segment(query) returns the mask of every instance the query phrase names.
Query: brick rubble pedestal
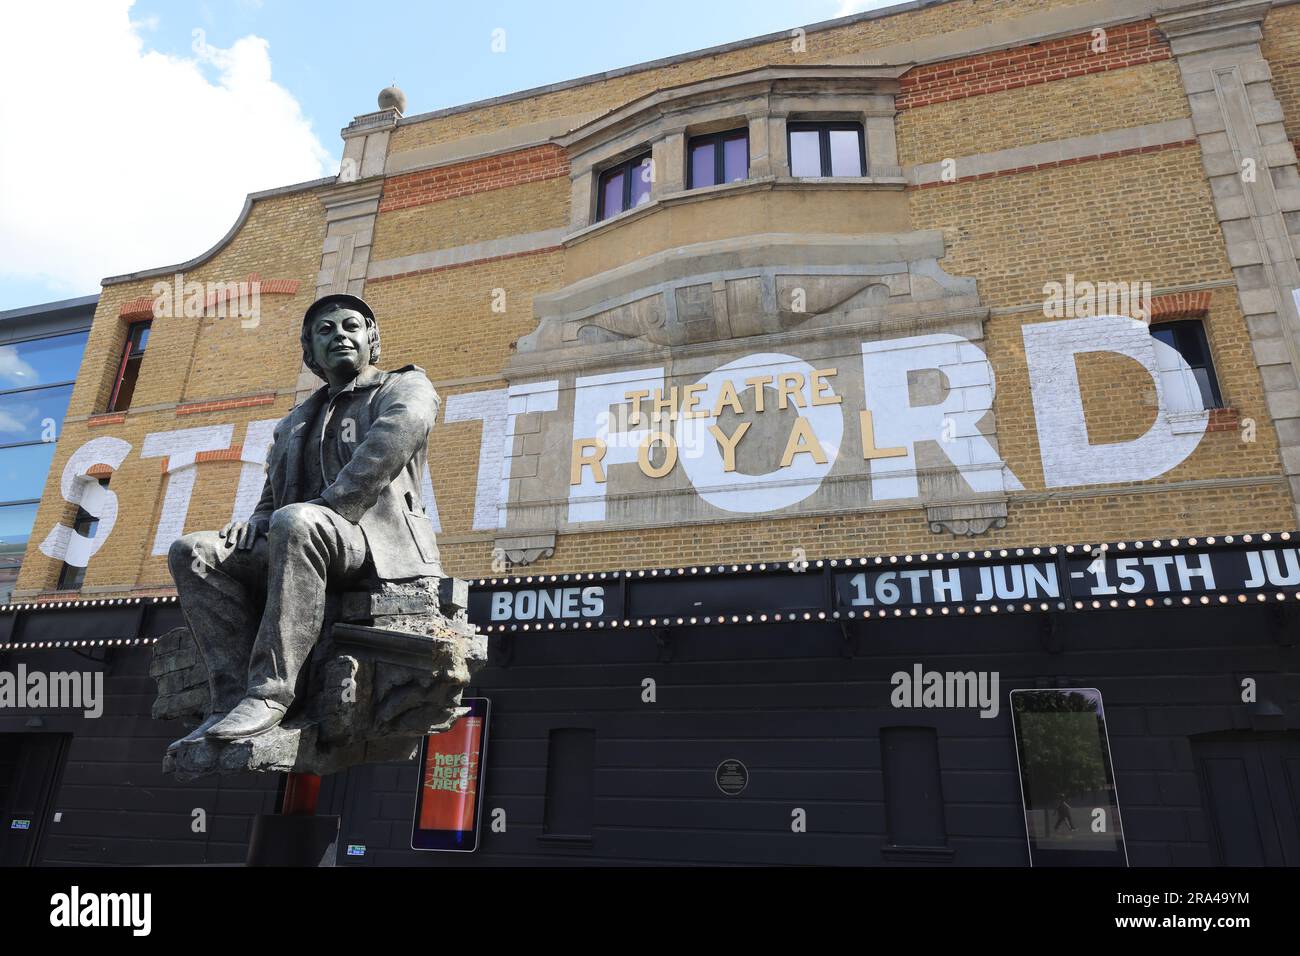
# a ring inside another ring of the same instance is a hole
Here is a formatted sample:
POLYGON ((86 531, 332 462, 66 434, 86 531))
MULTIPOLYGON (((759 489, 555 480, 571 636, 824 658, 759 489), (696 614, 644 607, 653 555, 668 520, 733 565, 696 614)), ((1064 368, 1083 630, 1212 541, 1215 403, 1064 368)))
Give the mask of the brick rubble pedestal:
MULTIPOLYGON (((462 580, 432 578, 406 582, 381 582, 373 590, 330 596, 322 638, 311 658, 306 692, 279 727, 254 737, 227 743, 202 739, 167 752, 163 770, 181 779, 245 771, 330 774, 359 764, 413 759, 423 736, 448 730, 467 710, 460 706, 461 694, 487 656, 486 639, 466 620, 467 586, 462 580)), ((152 711, 154 718, 178 719, 193 727, 208 713, 207 671, 188 628, 177 628, 162 635, 154 646, 150 672, 159 687, 152 711)))

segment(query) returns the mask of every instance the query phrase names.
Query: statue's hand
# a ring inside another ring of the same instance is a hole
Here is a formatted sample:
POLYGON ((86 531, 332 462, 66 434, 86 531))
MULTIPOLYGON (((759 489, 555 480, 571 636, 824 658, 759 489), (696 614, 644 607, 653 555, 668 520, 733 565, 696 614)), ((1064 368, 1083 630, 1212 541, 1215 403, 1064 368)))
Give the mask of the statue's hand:
POLYGON ((233 521, 227 524, 218 534, 229 542, 233 541, 235 549, 250 550, 254 545, 258 536, 265 536, 269 525, 269 520, 261 517, 254 517, 247 521, 233 521))

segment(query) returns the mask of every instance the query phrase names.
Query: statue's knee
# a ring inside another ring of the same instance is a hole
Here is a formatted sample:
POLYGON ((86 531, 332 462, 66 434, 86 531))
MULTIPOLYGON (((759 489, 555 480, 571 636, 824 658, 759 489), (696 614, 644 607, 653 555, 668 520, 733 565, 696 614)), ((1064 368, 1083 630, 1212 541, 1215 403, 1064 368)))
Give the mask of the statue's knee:
POLYGON ((168 564, 174 578, 178 576, 187 578, 204 577, 208 568, 214 568, 220 563, 225 542, 216 531, 199 531, 184 535, 174 541, 168 550, 168 564))
POLYGON ((173 576, 185 573, 199 554, 202 532, 193 532, 181 536, 173 541, 168 552, 168 565, 173 576))
POLYGON ((304 503, 292 503, 279 508, 273 513, 268 530, 268 535, 277 536, 300 537, 310 532, 316 524, 315 507, 304 503))

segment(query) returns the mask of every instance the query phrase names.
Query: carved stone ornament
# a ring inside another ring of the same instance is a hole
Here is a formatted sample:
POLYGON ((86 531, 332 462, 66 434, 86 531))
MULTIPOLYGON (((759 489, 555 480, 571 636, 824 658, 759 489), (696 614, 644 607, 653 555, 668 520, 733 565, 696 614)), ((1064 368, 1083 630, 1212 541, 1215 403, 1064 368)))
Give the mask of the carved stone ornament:
POLYGON ((992 501, 953 505, 930 505, 926 507, 926 519, 933 534, 950 534, 967 537, 975 537, 986 533, 992 529, 1006 528, 1008 512, 1007 500, 992 501))
POLYGON ((556 539, 556 535, 552 533, 509 538, 498 538, 495 543, 496 550, 509 566, 528 566, 539 560, 554 556, 556 539))

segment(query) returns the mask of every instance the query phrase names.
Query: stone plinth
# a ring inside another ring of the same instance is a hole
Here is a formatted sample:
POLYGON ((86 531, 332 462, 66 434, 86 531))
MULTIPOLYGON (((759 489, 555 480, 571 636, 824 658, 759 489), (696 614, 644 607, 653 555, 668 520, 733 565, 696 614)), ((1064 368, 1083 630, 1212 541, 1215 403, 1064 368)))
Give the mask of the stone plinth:
MULTIPOLYGON (((446 731, 467 711, 460 704, 461 694, 487 656, 486 638, 478 634, 466 618, 467 588, 464 582, 446 578, 376 585, 375 590, 337 595, 329 602, 322 638, 313 652, 306 690, 279 728, 239 741, 198 740, 168 751, 163 770, 185 780, 213 773, 248 771, 292 771, 319 774, 335 773, 357 764, 412 759, 424 734, 446 731)), ((177 627, 156 642, 150 672, 159 685, 152 716, 180 720, 190 728, 203 720, 208 710, 207 673, 189 630, 177 627)))

